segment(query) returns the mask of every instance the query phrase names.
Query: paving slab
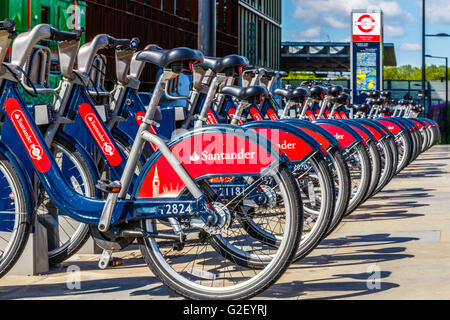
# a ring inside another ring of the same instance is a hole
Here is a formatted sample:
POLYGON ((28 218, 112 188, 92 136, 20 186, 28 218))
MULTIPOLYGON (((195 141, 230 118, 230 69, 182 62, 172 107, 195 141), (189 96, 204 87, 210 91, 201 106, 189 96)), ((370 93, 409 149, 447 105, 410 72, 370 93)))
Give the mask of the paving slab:
MULTIPOLYGON (((436 146, 420 156, 389 183, 384 190, 369 200, 343 221, 337 230, 326 239, 307 257, 293 264, 275 285, 255 299, 450 299, 450 146, 436 146)), ((99 255, 89 254, 78 254, 46 274, 35 276, 7 275, 0 280, 0 299, 62 299, 66 300, 101 299, 182 299, 158 281, 144 263, 139 251, 133 248, 115 255, 124 259, 122 266, 101 270, 97 268, 99 255)))

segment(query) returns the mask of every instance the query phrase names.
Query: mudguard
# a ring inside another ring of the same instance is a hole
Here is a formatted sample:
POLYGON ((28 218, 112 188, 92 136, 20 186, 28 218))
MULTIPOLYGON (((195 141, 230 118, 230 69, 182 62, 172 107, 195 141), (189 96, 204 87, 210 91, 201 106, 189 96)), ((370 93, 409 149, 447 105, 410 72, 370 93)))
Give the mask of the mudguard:
POLYGON ((394 117, 393 119, 397 120, 400 124, 406 127, 410 132, 417 131, 418 128, 417 127, 414 122, 410 118, 406 118, 394 117))
POLYGON ((348 125, 344 123, 335 121, 337 120, 320 119, 315 121, 314 123, 317 124, 332 134, 346 149, 352 147, 359 142, 365 145, 366 144, 364 140, 357 132, 348 125))
POLYGON ((425 123, 418 119, 411 119, 414 123, 418 129, 422 129, 424 127, 425 123))
MULTIPOLYGON (((274 148, 272 143, 251 129, 230 125, 211 125, 209 126, 190 130, 171 139, 168 143, 170 149, 194 179, 224 178, 226 180, 228 174, 233 175, 259 173, 278 165, 282 162, 289 163, 289 159, 274 148)), ((132 193, 132 198, 164 197, 177 198, 183 193, 185 186, 166 159, 158 149, 148 160, 144 166, 132 193)))
POLYGON ((380 119, 375 119, 377 122, 384 126, 384 128, 390 132, 395 135, 399 135, 398 134, 406 129, 402 127, 402 125, 398 123, 395 119, 391 118, 378 118, 380 119))
POLYGON ((351 129, 352 128, 368 143, 370 139, 375 140, 376 142, 375 138, 370 130, 365 127, 361 124, 354 120, 345 120, 339 119, 335 121, 337 121, 350 125, 351 129))
POLYGON ((376 141, 378 141, 384 137, 389 136, 394 136, 389 131, 385 130, 384 126, 383 126, 379 123, 370 119, 354 119, 359 123, 360 123, 367 129, 372 133, 372 135, 376 141))
POLYGON ((310 157, 315 152, 320 151, 324 157, 327 155, 326 149, 322 147, 320 143, 310 137, 300 129, 295 126, 285 123, 269 120, 262 120, 260 121, 255 121, 244 124, 240 127, 250 128, 270 139, 273 144, 284 152, 291 162, 301 162, 310 157))
POLYGON ((297 119, 282 119, 278 121, 287 123, 295 126, 303 131, 314 139, 318 142, 328 151, 331 147, 337 146, 341 152, 346 148, 341 144, 339 142, 333 135, 326 130, 320 126, 316 124, 309 121, 297 119))

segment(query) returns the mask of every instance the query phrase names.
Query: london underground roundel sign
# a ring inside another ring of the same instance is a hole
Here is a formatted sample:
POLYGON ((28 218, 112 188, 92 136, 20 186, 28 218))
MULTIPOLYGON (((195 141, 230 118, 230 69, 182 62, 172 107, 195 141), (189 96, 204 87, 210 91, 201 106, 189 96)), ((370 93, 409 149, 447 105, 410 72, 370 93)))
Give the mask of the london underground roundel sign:
POLYGON ((352 28, 353 32, 352 36, 352 40, 358 42, 377 42, 381 41, 381 13, 357 13, 353 12, 352 15, 352 28))

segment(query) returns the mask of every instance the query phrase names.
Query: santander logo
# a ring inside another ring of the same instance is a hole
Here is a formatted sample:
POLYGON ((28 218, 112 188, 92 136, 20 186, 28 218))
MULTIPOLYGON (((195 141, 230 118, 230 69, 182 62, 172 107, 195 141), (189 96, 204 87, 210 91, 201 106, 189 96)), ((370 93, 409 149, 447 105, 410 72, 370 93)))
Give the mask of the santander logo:
POLYGON ((393 130, 395 128, 392 126, 388 126, 389 131, 390 130, 393 130))
POLYGON ((36 168, 40 172, 46 172, 50 169, 51 165, 50 160, 44 152, 44 150, 41 144, 23 111, 18 101, 13 98, 9 98, 5 103, 5 109, 11 121, 23 144, 34 164, 36 168))
POLYGON ((205 161, 210 161, 233 160, 237 160, 254 159, 256 152, 245 152, 244 149, 241 149, 240 152, 224 153, 225 152, 217 153, 210 153, 206 150, 201 153, 201 155, 198 154, 194 151, 192 155, 188 157, 190 161, 195 162, 200 160, 205 161))
POLYGON ((94 139, 109 163, 113 166, 117 166, 121 164, 122 160, 121 155, 117 152, 116 148, 106 131, 101 122, 89 104, 84 103, 79 106, 79 112, 82 118, 89 130, 94 139))
POLYGON ((95 132, 97 137, 103 142, 105 142, 105 134, 101 132, 104 130, 100 130, 99 127, 95 114, 90 113, 85 116, 85 122, 89 124, 91 129, 92 128, 95 132))
POLYGON ((340 135, 337 133, 335 133, 335 137, 337 140, 341 140, 344 139, 344 135, 342 135, 344 134, 340 135))
POLYGON ((104 153, 110 155, 108 156, 112 156, 114 153, 114 147, 111 143, 105 142, 104 143, 102 148, 104 153))
POLYGON ((194 162, 200 160, 201 158, 194 150, 194 152, 190 157, 189 155, 189 160, 194 162))
POLYGON ((277 144, 278 148, 282 149, 283 150, 291 150, 296 148, 296 144, 298 143, 289 143, 285 140, 284 139, 283 143, 279 144, 277 144))
POLYGON ((32 135, 32 130, 30 134, 28 130, 29 130, 28 125, 24 124, 25 118, 25 116, 22 111, 16 110, 11 114, 15 121, 18 125, 21 130, 22 134, 22 135, 25 139, 28 145, 27 144, 28 153, 30 154, 31 158, 37 160, 41 160, 44 152, 40 144, 34 142, 38 139, 36 137, 32 135))
POLYGON ((207 114, 207 118, 208 124, 218 124, 218 123, 214 115, 211 111, 210 109, 207 114))

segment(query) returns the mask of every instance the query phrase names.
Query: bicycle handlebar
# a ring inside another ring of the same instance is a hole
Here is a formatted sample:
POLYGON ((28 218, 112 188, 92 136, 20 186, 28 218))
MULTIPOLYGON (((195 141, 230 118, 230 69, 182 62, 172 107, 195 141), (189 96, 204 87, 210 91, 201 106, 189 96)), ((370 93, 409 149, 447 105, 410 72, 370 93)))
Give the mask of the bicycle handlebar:
POLYGON ((6 19, 2 21, 0 21, 0 31, 5 31, 9 33, 9 39, 14 39, 16 38, 18 34, 15 30, 15 21, 11 19, 6 19))
POLYGON ((15 21, 11 19, 6 19, 2 21, 0 21, 0 30, 10 31, 8 32, 10 32, 14 30, 15 26, 15 21))
POLYGON ((135 37, 130 40, 131 39, 118 39, 111 36, 108 36, 109 47, 110 46, 114 47, 120 50, 136 50, 139 44, 139 38, 135 37))
POLYGON ((84 31, 85 31, 84 28, 80 28, 74 31, 61 31, 56 29, 52 27, 50 27, 50 31, 51 35, 50 34, 50 39, 54 41, 66 41, 79 40, 81 37, 84 31))

